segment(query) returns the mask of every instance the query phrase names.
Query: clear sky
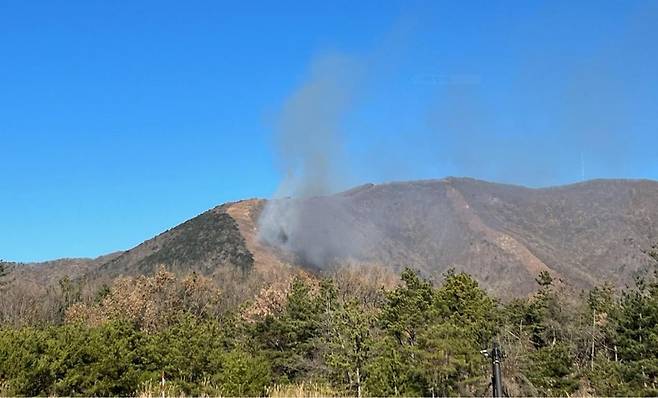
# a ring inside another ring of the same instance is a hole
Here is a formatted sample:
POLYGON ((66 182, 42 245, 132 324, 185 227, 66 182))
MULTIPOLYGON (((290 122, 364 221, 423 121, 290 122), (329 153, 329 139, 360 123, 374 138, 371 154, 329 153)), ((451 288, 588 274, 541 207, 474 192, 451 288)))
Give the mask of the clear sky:
POLYGON ((432 178, 455 175, 536 186, 564 184, 597 177, 658 178, 658 3, 654 1, 308 1, 53 1, 2 0, 0 8, 0 259, 30 261, 67 257, 94 256, 131 247, 215 205, 240 198, 269 197, 279 191, 284 175, 295 171, 302 148, 289 149, 286 128, 292 124, 311 137, 316 129, 331 136, 310 148, 330 146, 327 163, 337 188, 368 182, 432 178), (317 117, 313 110, 327 103, 330 111, 317 117))

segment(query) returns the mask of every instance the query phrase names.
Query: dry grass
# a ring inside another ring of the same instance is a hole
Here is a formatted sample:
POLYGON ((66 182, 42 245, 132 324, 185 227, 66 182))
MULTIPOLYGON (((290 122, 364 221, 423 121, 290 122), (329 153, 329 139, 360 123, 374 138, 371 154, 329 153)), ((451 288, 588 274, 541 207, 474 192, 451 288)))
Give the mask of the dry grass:
POLYGON ((9 396, 9 385, 8 381, 0 381, 0 396, 3 397, 9 396))
POLYGON ((336 397, 340 395, 328 385, 319 383, 307 383, 303 382, 298 384, 282 385, 277 385, 267 388, 267 396, 274 398, 307 398, 336 397))
POLYGON ((185 397, 185 396, 176 385, 165 383, 164 388, 159 382, 153 382, 149 380, 141 384, 135 395, 136 397, 141 398, 147 398, 170 397, 185 397))
MULTIPOLYGON (((274 385, 266 389, 266 396, 274 398, 313 398, 336 397, 342 396, 327 384, 307 382, 297 384, 274 385)), ((179 397, 184 397, 186 396, 176 385, 166 384, 163 389, 159 383, 148 381, 139 386, 135 396, 139 398, 179 397)), ((210 385, 209 381, 203 381, 205 391, 221 391, 221 389, 210 385)), ((215 396, 220 397, 224 395, 204 394, 201 397, 206 397, 215 396)), ((0 384, 0 396, 2 391, 2 384, 0 384)))

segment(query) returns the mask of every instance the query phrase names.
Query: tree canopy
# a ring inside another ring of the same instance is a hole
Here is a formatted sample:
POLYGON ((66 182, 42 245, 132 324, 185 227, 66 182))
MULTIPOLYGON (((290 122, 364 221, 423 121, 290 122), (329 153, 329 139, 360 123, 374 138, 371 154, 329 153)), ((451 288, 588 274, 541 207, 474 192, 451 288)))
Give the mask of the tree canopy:
POLYGON ((252 311, 257 299, 227 310, 221 305, 225 295, 206 278, 198 275, 178 276, 161 269, 151 276, 125 278, 98 287, 93 295, 80 294, 83 282, 62 279, 54 289, 60 321, 4 322, 0 328, 0 395, 44 396, 191 395, 254 396, 258 395, 417 396, 488 395, 490 388, 490 362, 480 353, 497 340, 505 353, 503 364, 504 389, 508 395, 658 395, 658 285, 655 278, 638 279, 636 286, 619 292, 607 284, 579 294, 570 292, 545 273, 537 276, 538 290, 533 296, 503 303, 491 297, 470 275, 449 270, 437 284, 410 269, 402 271, 399 285, 365 294, 342 290, 333 278, 318 279, 305 276, 294 277, 278 302, 264 310, 252 311))

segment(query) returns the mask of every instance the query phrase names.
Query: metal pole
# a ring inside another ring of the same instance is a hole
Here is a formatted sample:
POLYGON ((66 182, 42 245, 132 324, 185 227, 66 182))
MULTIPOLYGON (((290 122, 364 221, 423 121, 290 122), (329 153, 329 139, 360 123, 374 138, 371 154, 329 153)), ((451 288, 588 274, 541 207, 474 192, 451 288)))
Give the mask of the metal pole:
POLYGON ((491 355, 492 363, 492 391, 493 397, 503 397, 502 380, 501 365, 501 361, 502 355, 498 343, 494 341, 493 348, 491 355))

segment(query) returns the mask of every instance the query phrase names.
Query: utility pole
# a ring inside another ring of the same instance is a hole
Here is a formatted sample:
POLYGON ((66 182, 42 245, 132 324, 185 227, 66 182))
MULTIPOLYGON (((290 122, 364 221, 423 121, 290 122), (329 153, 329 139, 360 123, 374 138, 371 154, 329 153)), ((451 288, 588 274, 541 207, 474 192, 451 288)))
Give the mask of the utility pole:
POLYGON ((503 355, 497 342, 494 341, 492 350, 490 352, 486 350, 481 351, 482 354, 491 359, 492 369, 491 385, 492 387, 492 396, 495 398, 500 397, 504 397, 502 383, 502 378, 501 363, 503 355))
POLYGON ((502 356, 500 348, 497 342, 493 342, 493 348, 491 353, 492 367, 492 397, 503 397, 502 380, 501 364, 502 356))

